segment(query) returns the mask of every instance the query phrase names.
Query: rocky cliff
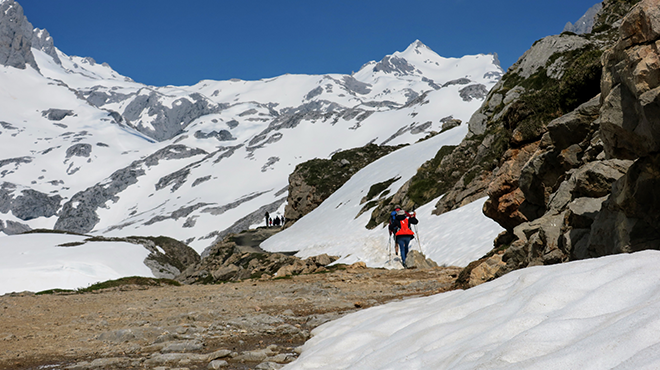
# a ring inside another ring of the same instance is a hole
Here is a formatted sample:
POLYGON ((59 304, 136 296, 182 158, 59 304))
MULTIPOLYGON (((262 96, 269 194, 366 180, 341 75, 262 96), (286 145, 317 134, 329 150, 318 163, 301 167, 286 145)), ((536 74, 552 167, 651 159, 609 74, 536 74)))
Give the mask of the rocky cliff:
POLYGON ((659 81, 660 9, 656 1, 605 1, 592 33, 581 36, 568 35, 552 36, 536 43, 508 72, 500 85, 494 88, 485 104, 471 119, 471 131, 475 136, 499 129, 510 137, 503 157, 494 170, 487 191, 489 198, 484 207, 484 212, 508 230, 495 240, 495 249, 481 260, 471 264, 460 279, 463 287, 476 285, 474 274, 488 265, 492 277, 520 268, 660 247, 660 198, 656 193, 660 186, 660 156, 659 81), (628 12, 623 18, 616 16, 628 12))
POLYGON ((7 0, 0 3, 0 65, 9 66, 21 69, 25 69, 27 64, 36 70, 39 70, 31 50, 33 34, 33 28, 31 24, 24 15, 23 9, 19 4, 12 0, 7 0))

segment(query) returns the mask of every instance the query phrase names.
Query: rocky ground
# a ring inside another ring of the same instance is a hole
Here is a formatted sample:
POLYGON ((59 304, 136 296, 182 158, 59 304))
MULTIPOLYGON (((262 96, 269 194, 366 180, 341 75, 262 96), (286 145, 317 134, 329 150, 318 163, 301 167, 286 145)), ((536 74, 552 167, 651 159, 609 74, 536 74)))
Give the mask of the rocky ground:
POLYGON ((410 297, 429 295, 452 289, 460 268, 443 268, 396 270, 369 269, 356 265, 331 272, 293 276, 281 279, 246 280, 241 282, 210 285, 193 285, 152 287, 124 286, 94 293, 49 295, 35 295, 27 292, 0 296, 0 369, 276 369, 298 357, 296 351, 309 337, 311 330, 323 323, 354 311, 410 297))

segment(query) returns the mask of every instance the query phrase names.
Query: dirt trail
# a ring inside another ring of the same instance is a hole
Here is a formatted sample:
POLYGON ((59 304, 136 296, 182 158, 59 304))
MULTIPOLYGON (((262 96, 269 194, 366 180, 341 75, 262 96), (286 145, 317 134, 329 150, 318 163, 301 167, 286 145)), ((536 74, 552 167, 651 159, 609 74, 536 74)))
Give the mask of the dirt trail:
POLYGON ((459 271, 456 267, 418 270, 349 269, 324 274, 302 275, 285 279, 254 280, 216 285, 172 286, 146 288, 128 287, 95 293, 56 295, 11 294, 0 297, 0 369, 31 369, 44 368, 57 369, 128 368, 179 368, 206 369, 211 361, 231 369, 253 368, 263 361, 288 362, 295 358, 294 349, 304 343, 312 329, 325 322, 357 310, 408 297, 430 295, 450 289, 459 271), (259 351, 265 352, 269 357, 265 360, 259 351), (175 356, 173 352, 185 354, 175 356))

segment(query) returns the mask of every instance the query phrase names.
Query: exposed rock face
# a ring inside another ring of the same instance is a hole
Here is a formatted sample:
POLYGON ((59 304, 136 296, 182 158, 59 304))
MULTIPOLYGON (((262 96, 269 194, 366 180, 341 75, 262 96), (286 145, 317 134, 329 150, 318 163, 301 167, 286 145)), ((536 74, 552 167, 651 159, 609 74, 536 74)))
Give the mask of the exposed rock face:
MULTIPOLYGON (((50 217, 55 215, 63 198, 58 195, 49 196, 48 194, 43 193, 30 189, 25 189, 18 191, 18 187, 11 183, 5 182, 0 185, 0 213, 6 213, 10 212, 16 217, 25 221, 40 217, 50 217)), ((7 230, 17 230, 28 231, 23 228, 10 228, 8 220, 7 230)))
POLYGON ((33 34, 31 42, 33 48, 43 51, 53 59, 55 63, 61 65, 61 60, 60 60, 55 47, 53 39, 47 30, 35 28, 33 31, 33 34))
POLYGON ((619 40, 616 45, 605 53, 603 60, 602 101, 600 125, 605 153, 613 157, 636 160, 624 176, 615 182, 611 194, 603 204, 602 210, 596 217, 592 226, 588 244, 575 249, 575 258, 595 257, 609 254, 650 249, 660 249, 660 173, 660 79, 660 9, 656 1, 646 0, 636 5, 622 21, 619 40))
POLYGON ((136 96, 126 107, 124 111, 123 116, 129 123, 140 131, 158 141, 163 141, 171 138, 177 135, 194 120, 204 115, 215 113, 220 111, 225 108, 211 102, 211 101, 199 94, 192 94, 187 98, 182 98, 175 101, 170 108, 161 102, 162 95, 154 91, 143 91, 136 96), (140 119, 144 116, 156 116, 147 124, 143 124, 140 119))
POLYGON ((73 111, 60 109, 58 109, 52 108, 42 112, 42 116, 46 117, 48 120, 55 121, 60 121, 64 119, 65 117, 74 115, 73 111))
POLYGON ((13 0, 6 0, 0 3, 0 65, 8 66, 23 69, 28 65, 38 71, 39 70, 31 50, 33 33, 33 27, 24 15, 22 7, 13 0))
POLYGON ((79 143, 67 148, 66 153, 66 158, 69 158, 73 156, 84 157, 89 157, 92 151, 92 146, 89 144, 83 143, 79 143))
POLYGON ((654 1, 642 1, 624 19, 621 25, 619 42, 603 56, 604 72, 602 83, 603 106, 601 112, 601 129, 606 152, 613 157, 633 159, 660 151, 660 97, 660 56, 658 50, 660 43, 660 9, 654 1))
MULTIPOLYGON (((469 126, 473 139, 491 135, 505 141, 504 150, 488 188, 488 198, 483 212, 508 230, 495 241, 495 249, 486 258, 472 263, 462 274, 462 287, 468 287, 481 280, 477 275, 496 277, 512 270, 529 266, 564 262, 572 259, 605 254, 620 250, 637 219, 626 219, 623 208, 634 214, 618 194, 635 194, 651 204, 653 200, 633 190, 642 178, 643 187, 654 186, 652 159, 632 165, 634 157, 655 150, 652 125, 644 114, 644 103, 636 104, 633 86, 645 86, 644 78, 635 77, 635 71, 653 81, 658 69, 649 50, 641 52, 629 40, 637 38, 651 45, 655 34, 653 22, 640 19, 641 15, 658 11, 657 4, 648 6, 642 1, 622 23, 621 38, 612 27, 631 6, 631 1, 608 0, 604 2, 593 33, 583 36, 565 34, 540 40, 511 68, 470 121, 469 126), (493 263, 494 251, 504 251, 500 262, 493 263), (641 53, 645 58, 631 56, 631 50, 641 53), (613 245, 614 234, 619 235, 618 247, 613 245), (624 127, 636 132, 623 134, 624 127), (649 31, 639 36, 641 28, 649 31), (630 175, 635 167, 638 176, 630 175), (632 61, 639 61, 642 67, 637 66, 632 61)), ((637 228, 640 248, 657 234, 658 226, 648 226, 658 219, 639 212, 635 217, 645 217, 637 228)), ((637 95, 642 102, 641 95, 656 87, 650 86, 637 95)), ((443 200, 454 195, 450 192, 443 200)))
POLYGON ((0 220, 0 232, 4 232, 7 235, 14 235, 23 233, 32 230, 29 226, 21 223, 8 220, 6 223, 0 220))
POLYGON ((431 268, 438 267, 437 263, 432 260, 428 258, 422 253, 416 250, 411 250, 406 257, 405 268, 413 268, 426 269, 431 268))
POLYGON ((479 84, 473 84, 467 86, 459 91, 459 94, 464 101, 471 101, 474 99, 483 99, 487 96, 488 91, 485 85, 479 84))
MULTIPOLYGON (((145 170, 143 166, 153 166, 158 164, 159 160, 164 160, 186 158, 207 153, 203 150, 174 144, 166 147, 143 159, 134 162, 129 166, 115 172, 104 182, 91 187, 74 195, 68 202, 63 205, 54 229, 82 233, 90 232, 100 220, 96 212, 101 207, 109 200, 116 201, 116 196, 129 186, 137 182, 137 177, 145 175, 145 170)), ((68 156, 71 149, 71 155, 83 155, 91 151, 91 146, 73 147, 66 151, 68 156)))
POLYGON ((563 30, 565 32, 572 32, 578 34, 582 34, 589 33, 592 31, 598 12, 602 9, 603 5, 599 2, 587 10, 587 12, 577 21, 573 24, 568 21, 563 30))

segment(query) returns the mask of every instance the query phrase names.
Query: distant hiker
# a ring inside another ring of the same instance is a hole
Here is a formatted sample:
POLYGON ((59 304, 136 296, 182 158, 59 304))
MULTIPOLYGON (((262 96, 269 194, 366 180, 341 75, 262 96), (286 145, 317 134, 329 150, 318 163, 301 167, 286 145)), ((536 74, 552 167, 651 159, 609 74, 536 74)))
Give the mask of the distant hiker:
POLYGON ((265 212, 265 217, 266 227, 269 227, 270 216, 268 211, 265 212))
POLYGON ((414 225, 418 223, 415 212, 414 211, 411 215, 399 207, 395 212, 394 218, 390 223, 389 228, 390 234, 394 234, 396 243, 401 252, 402 263, 405 265, 406 257, 408 253, 410 241, 414 238, 414 233, 410 227, 410 225, 414 225))
POLYGON ((284 227, 286 220, 286 219, 283 215, 281 216, 282 222, 282 227, 284 227))
POLYGON ((280 215, 276 216, 273 222, 273 225, 277 227, 280 225, 280 220, 279 216, 280 215))

